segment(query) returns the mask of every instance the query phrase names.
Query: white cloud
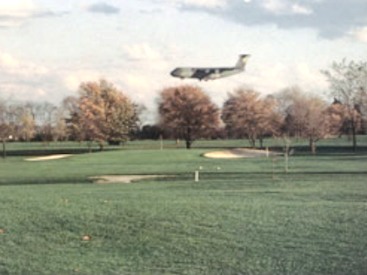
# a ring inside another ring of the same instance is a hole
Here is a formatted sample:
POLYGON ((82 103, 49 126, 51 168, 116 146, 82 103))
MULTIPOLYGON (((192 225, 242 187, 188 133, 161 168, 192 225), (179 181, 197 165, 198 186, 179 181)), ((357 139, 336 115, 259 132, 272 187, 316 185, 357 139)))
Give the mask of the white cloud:
POLYGON ((6 53, 0 52, 0 68, 6 69, 13 68, 17 68, 19 65, 19 61, 14 58, 13 56, 8 53, 6 53))
POLYGON ((10 1, 4 2, 5 1, 0 2, 0 15, 3 16, 26 17, 35 12, 36 10, 36 6, 33 2, 32 0, 12 0, 14 1, 10 1))
POLYGON ((285 10, 286 6, 287 6, 285 2, 281 0, 264 0, 262 4, 263 7, 268 11, 276 14, 281 13, 285 10))
POLYGON ((20 100, 40 100, 38 101, 49 100, 52 87, 58 86, 57 79, 48 68, 32 62, 21 60, 8 53, 0 51, 0 75, 2 76, 0 84, 1 98, 20 100))
POLYGON ((32 18, 52 16, 56 16, 65 14, 65 12, 54 13, 54 12, 45 9, 40 6, 35 4, 34 0, 14 0, 10 1, 0 0, 0 28, 6 28, 17 27, 23 25, 28 20, 32 18))
POLYGON ((31 76, 39 75, 43 75, 48 73, 48 69, 43 66, 29 62, 25 61, 21 61, 16 58, 10 54, 9 53, 1 52, 0 50, 0 72, 4 75, 15 75, 24 77, 31 76))
POLYGON ((329 84, 328 84, 327 80, 323 74, 318 70, 313 69, 306 63, 298 63, 293 70, 295 78, 294 76, 295 81, 294 85, 297 85, 303 88, 307 91, 314 92, 321 92, 325 91, 328 87, 329 84))
POLYGON ((349 34, 357 40, 361 42, 367 43, 367 26, 362 27, 358 28, 357 28, 351 31, 349 34))
POLYGON ((309 15, 313 13, 313 10, 310 8, 305 6, 298 3, 295 3, 295 4, 288 0, 263 0, 263 1, 262 5, 264 9, 272 13, 279 15, 290 14, 309 15))
POLYGON ((190 6, 204 8, 223 8, 227 6, 228 2, 228 0, 171 0, 170 2, 180 6, 190 6))
POLYGON ((12 27, 21 25, 26 19, 32 16, 36 13, 37 9, 35 5, 32 0, 16 0, 12 1, 6 1, 8 2, 2 1, 0 4, 0 27, 12 27))
POLYGON ((66 73, 63 77, 63 82, 66 88, 71 91, 77 91, 81 83, 91 81, 97 81, 102 78, 104 78, 104 76, 100 73, 96 71, 90 70, 73 70, 73 71, 66 73))
POLYGON ((160 59, 162 58, 159 52, 154 49, 150 46, 150 45, 142 43, 144 44, 136 44, 124 46, 124 51, 128 59, 135 60, 155 60, 160 59))
POLYGON ((293 4, 291 8, 292 13, 297 14, 309 15, 313 13, 313 10, 305 6, 298 4, 293 4))

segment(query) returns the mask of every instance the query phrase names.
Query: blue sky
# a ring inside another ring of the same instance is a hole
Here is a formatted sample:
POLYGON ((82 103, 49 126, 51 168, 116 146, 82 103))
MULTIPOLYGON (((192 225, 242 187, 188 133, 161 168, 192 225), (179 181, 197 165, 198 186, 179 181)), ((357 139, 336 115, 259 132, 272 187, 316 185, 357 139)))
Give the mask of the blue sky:
POLYGON ((58 104, 65 96, 75 95, 81 81, 95 81, 101 78, 106 78, 127 94, 136 102, 145 104, 150 111, 155 109, 157 96, 160 90, 167 86, 183 84, 196 84, 203 88, 220 106, 227 97, 227 93, 241 86, 251 87, 264 94, 274 93, 288 86, 298 85, 307 92, 324 93, 328 86, 320 70, 329 68, 333 61, 340 61, 344 58, 357 61, 366 60, 367 52, 367 1, 363 0, 200 0, 106 0, 97 1, 76 0, 0 0, 0 98, 7 100, 49 101, 58 104), (235 64, 238 54, 252 54, 245 73, 228 78, 207 82, 174 79, 168 73, 176 66, 230 66, 235 64))

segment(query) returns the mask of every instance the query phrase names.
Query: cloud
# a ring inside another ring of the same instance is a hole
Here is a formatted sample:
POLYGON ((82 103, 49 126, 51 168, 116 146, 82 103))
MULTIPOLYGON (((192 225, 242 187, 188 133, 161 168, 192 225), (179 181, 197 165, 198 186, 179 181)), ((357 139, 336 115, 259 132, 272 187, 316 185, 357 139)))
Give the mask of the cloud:
POLYGON ((274 14, 279 15, 289 15, 294 14, 305 15, 309 15, 313 13, 313 10, 309 7, 306 6, 299 3, 295 3, 295 4, 290 1, 284 0, 264 0, 260 2, 262 7, 267 11, 274 14))
POLYGON ((230 2, 230 0, 153 0, 157 3, 163 3, 166 5, 170 5, 176 7, 180 9, 191 8, 215 9, 219 8, 223 8, 227 6, 228 2, 230 2))
POLYGON ((13 56, 8 53, 4 53, 0 52, 0 68, 6 69, 13 68, 17 68, 19 65, 19 61, 14 58, 13 56))
POLYGON ((177 2, 181 2, 184 5, 190 5, 199 7, 214 8, 222 8, 226 6, 227 4, 227 0, 182 0, 177 2))
POLYGON ((360 28, 367 25, 367 19, 366 15, 367 5, 367 1, 363 0, 352 0, 348 1, 340 0, 329 1, 323 0, 301 0, 297 1, 285 0, 241 0, 221 1, 222 7, 213 5, 209 6, 199 5, 195 4, 191 1, 186 1, 182 0, 179 8, 184 11, 195 12, 203 12, 229 20, 245 26, 272 24, 284 29, 307 28, 318 30, 319 35, 325 38, 331 38, 342 37, 352 28, 360 28), (226 8, 222 8, 224 4, 226 8))
POLYGON ((65 12, 56 13, 49 10, 43 9, 39 7, 31 0, 13 0, 6 3, 0 1, 0 28, 6 28, 17 27, 22 25, 28 20, 34 18, 46 17, 59 16, 65 14, 65 12))
POLYGON ((114 14, 118 14, 120 11, 120 9, 116 7, 111 5, 104 2, 101 2, 90 5, 85 9, 89 12, 96 13, 100 13, 109 15, 114 14))
POLYGON ((356 28, 349 33, 350 35, 358 41, 365 43, 367 43, 367 26, 362 27, 356 28))
POLYGON ((29 62, 20 61, 9 53, 1 52, 0 53, 0 72, 4 75, 10 75, 26 77, 28 76, 43 75, 48 73, 48 71, 45 67, 29 62))
POLYGON ((142 44, 136 44, 124 46, 124 52, 126 57, 130 60, 154 60, 161 59, 162 57, 159 52, 153 49, 150 45, 144 43, 142 44))
POLYGON ((0 73, 1 77, 0 84, 1 98, 16 100, 48 100, 53 91, 56 91, 60 85, 57 76, 47 68, 41 65, 19 59, 10 54, 0 50, 0 73))
POLYGON ((292 13, 296 14, 300 14, 307 15, 313 14, 313 10, 311 8, 298 4, 292 4, 291 9, 292 13))

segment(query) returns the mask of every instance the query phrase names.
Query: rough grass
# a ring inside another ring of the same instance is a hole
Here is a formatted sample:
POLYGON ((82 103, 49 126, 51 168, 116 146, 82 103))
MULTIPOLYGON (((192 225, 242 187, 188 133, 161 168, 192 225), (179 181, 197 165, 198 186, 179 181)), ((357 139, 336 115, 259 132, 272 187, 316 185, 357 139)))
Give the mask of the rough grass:
POLYGON ((207 149, 181 150, 130 150, 79 155, 66 159, 34 163, 26 162, 20 157, 12 157, 0 161, 0 228, 6 232, 0 235, 0 274, 365 274, 367 266, 367 214, 366 154, 347 152, 317 156, 297 155, 290 158, 288 175, 284 173, 284 158, 268 159, 211 160, 200 157, 207 149), (174 174, 178 177, 127 184, 93 185, 86 179, 90 176, 105 174, 139 174, 174 174), (202 166, 200 183, 193 183, 193 172, 202 166), (83 241, 82 237, 87 234, 92 237, 91 241, 83 241))

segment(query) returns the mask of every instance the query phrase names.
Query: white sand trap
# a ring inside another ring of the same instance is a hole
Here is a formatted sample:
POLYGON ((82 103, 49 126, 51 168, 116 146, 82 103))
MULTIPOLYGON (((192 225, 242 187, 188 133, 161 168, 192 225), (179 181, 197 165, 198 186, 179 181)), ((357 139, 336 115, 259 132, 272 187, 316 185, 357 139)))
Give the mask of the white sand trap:
POLYGON ((101 175, 103 176, 98 176, 90 177, 91 181, 92 179, 94 183, 100 184, 119 183, 130 183, 134 181, 142 180, 143 179, 165 178, 171 176, 163 175, 101 175))
POLYGON ((211 158, 226 159, 247 158, 269 156, 279 154, 277 153, 264 150, 251 149, 241 148, 237 148, 235 149, 225 150, 221 151, 217 151, 209 152, 204 154, 204 157, 211 158))
POLYGON ((60 159, 65 158, 72 156, 71 154, 56 154, 58 155, 53 155, 38 157, 24 159, 27 161, 44 161, 60 159))

